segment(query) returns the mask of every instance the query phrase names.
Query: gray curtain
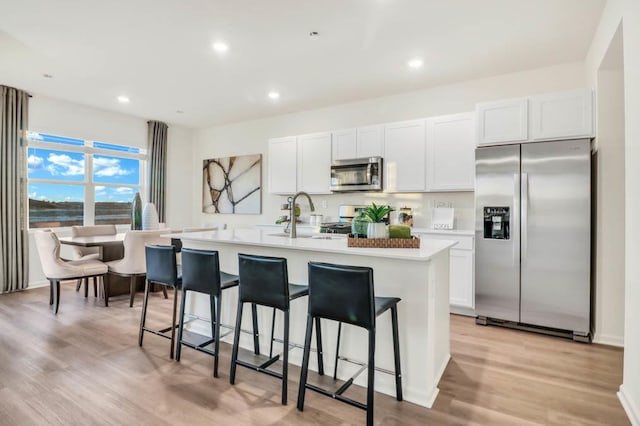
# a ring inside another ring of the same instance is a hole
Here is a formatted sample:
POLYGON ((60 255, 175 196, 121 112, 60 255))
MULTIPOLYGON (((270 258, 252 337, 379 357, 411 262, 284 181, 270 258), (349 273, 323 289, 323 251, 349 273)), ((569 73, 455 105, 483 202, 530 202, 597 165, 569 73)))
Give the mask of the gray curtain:
POLYGON ((165 192, 167 153, 167 136, 168 128, 167 124, 157 121, 148 121, 148 142, 149 168, 149 195, 148 200, 155 205, 160 222, 166 222, 165 213, 165 192))
POLYGON ((28 126, 28 110, 29 94, 20 90, 0 85, 0 292, 11 292, 28 287, 28 232, 26 220, 27 216, 25 139, 28 126))

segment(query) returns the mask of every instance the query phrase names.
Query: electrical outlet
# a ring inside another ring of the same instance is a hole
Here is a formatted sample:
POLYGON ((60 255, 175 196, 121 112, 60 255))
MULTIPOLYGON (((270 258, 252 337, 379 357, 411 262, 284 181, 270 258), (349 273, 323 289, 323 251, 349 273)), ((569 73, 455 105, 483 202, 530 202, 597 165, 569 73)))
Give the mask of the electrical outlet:
POLYGON ((447 201, 440 201, 434 200, 434 207, 437 208, 450 208, 452 207, 452 203, 447 201))
POLYGON ((324 200, 321 200, 321 206, 323 209, 327 209, 328 207, 328 203, 326 199, 322 199, 324 200))

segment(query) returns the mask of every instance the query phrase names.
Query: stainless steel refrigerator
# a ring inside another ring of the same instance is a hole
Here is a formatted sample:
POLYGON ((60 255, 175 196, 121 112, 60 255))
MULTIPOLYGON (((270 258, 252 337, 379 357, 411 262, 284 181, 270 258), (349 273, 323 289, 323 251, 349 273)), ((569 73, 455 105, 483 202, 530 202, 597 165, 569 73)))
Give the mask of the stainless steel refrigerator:
POLYGON ((588 341, 590 336, 590 290, 591 152, 589 140, 569 140, 476 148, 476 269, 475 278, 477 323, 503 325, 571 336, 577 340, 588 341))

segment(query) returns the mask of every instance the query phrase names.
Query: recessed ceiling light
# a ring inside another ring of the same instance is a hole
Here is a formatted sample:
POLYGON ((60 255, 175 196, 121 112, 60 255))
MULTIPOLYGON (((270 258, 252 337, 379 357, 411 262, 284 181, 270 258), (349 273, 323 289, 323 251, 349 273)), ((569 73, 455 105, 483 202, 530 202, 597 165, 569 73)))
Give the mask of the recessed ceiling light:
POLYGON ((219 53, 225 53, 229 48, 227 44, 223 42, 215 42, 212 46, 214 50, 218 52, 219 53))
POLYGON ((317 31, 313 31, 309 33, 309 36, 311 40, 318 40, 320 36, 318 32, 317 31))
POLYGON ((176 113, 181 114, 185 113, 184 112, 183 110, 177 110, 176 113))
POLYGON ((278 92, 274 91, 270 91, 268 94, 268 97, 273 100, 275 100, 279 99, 280 95, 278 92))
POLYGON ((421 68, 423 65, 423 60, 421 59, 416 58, 416 59, 409 60, 407 64, 409 68, 416 69, 421 68))
POLYGON ((130 102, 130 99, 126 96, 122 96, 122 95, 117 97, 118 102, 125 104, 130 102))
POLYGON ((44 76, 42 77, 49 79, 53 78, 53 75, 46 73, 42 75, 44 76))

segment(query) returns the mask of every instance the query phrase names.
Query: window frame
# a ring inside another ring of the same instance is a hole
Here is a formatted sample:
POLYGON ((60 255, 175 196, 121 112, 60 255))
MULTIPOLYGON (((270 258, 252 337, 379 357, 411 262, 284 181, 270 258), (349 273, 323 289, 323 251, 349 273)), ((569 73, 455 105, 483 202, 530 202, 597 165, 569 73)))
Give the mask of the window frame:
MULTIPOLYGON (((147 187, 147 156, 146 149, 138 148, 140 153, 136 153, 93 147, 95 141, 78 138, 73 139, 84 140, 85 145, 81 146, 36 140, 31 138, 32 133, 51 134, 46 132, 27 131, 26 158, 28 158, 28 148, 36 148, 79 153, 83 153, 85 162, 84 181, 68 181, 56 179, 29 178, 27 173, 27 185, 32 183, 75 185, 84 187, 83 226, 95 225, 95 186, 116 187, 128 187, 136 189, 142 193, 146 193, 147 187), (134 184, 98 182, 93 182, 93 161, 95 155, 99 155, 117 158, 139 159, 139 184, 134 184)), ((38 229, 31 227, 29 218, 30 212, 27 207, 27 224, 29 229, 38 229)), ((134 148, 138 147, 129 145, 119 145, 134 148)), ((69 228, 67 225, 55 229, 69 228)), ((96 141, 100 143, 110 143, 108 142, 96 141)))

